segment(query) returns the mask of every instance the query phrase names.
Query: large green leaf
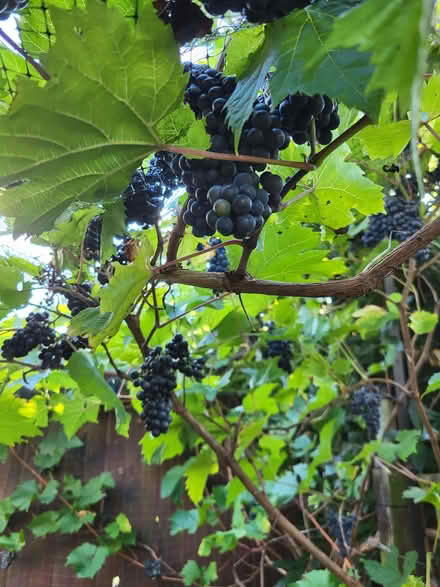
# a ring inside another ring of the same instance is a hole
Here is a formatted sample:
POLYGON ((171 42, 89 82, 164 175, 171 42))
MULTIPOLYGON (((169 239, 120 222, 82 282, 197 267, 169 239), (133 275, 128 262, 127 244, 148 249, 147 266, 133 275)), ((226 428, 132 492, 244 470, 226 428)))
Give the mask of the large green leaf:
POLYGON ((327 250, 320 247, 320 234, 310 228, 306 227, 284 215, 280 215, 279 220, 269 220, 264 229, 259 248, 252 254, 248 267, 250 274, 257 278, 271 279, 285 281, 298 281, 326 279, 335 275, 345 272, 345 266, 342 259, 336 258, 331 260, 327 259, 327 250))
MULTIPOLYGON (((382 188, 364 176, 360 167, 356 164, 345 161, 350 152, 349 147, 344 144, 331 154, 318 169, 309 175, 314 187, 313 192, 287 208, 287 214, 290 218, 305 222, 314 222, 323 224, 333 229, 337 229, 346 226, 354 221, 353 208, 366 215, 384 212, 382 188)), ((302 191, 303 187, 291 193, 295 195, 302 191)))
POLYGON ((280 55, 276 70, 271 79, 270 85, 274 104, 278 104, 287 94, 302 91, 310 94, 317 93, 326 94, 339 99, 347 105, 355 107, 376 117, 380 106, 380 91, 370 95, 366 95, 366 89, 374 69, 369 62, 369 54, 350 49, 327 50, 325 43, 339 15, 347 8, 338 0, 320 2, 304 11, 293 11, 290 16, 276 22, 267 29, 267 35, 277 38, 280 45, 280 55), (319 52, 320 57, 312 70, 305 71, 309 60, 319 52))
POLYGON ((49 228, 62 211, 74 202, 118 196, 128 182, 132 173, 146 155, 161 147, 164 132, 167 140, 177 140, 189 127, 189 116, 186 107, 182 130, 179 117, 171 115, 181 103, 187 75, 182 72, 178 50, 171 31, 157 16, 151 2, 141 4, 137 26, 119 10, 91 0, 87 13, 76 8, 69 13, 53 8, 51 13, 57 32, 57 43, 41 61, 53 78, 42 88, 28 80, 23 80, 9 114, 0 120, 0 162, 3 175, 0 185, 5 185, 17 178, 26 178, 26 183, 5 192, 0 199, 0 213, 15 218, 15 233, 39 233, 49 228), (171 116, 171 124, 166 123, 166 116, 171 116))
POLYGON ((402 108, 409 106, 411 88, 417 68, 418 51, 421 44, 425 42, 425 38, 421 36, 420 23, 423 2, 419 0, 392 0, 384 4, 383 0, 368 0, 344 15, 335 22, 331 35, 314 54, 310 61, 314 71, 328 61, 328 55, 333 56, 335 49, 346 48, 357 48, 363 51, 371 51, 371 61, 375 69, 367 88, 368 92, 382 90, 399 92, 402 108))

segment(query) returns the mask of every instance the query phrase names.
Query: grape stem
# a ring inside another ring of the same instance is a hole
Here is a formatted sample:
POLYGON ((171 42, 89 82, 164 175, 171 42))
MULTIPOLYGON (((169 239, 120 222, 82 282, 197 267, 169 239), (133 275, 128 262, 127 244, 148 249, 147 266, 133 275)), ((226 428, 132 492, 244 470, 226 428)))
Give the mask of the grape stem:
POLYGON ((41 64, 28 54, 26 50, 25 50, 16 43, 0 28, 0 37, 11 47, 24 58, 27 62, 31 64, 36 71, 41 75, 41 77, 47 81, 49 81, 51 78, 50 74, 41 66, 41 64))
MULTIPOLYGON (((372 124, 372 120, 366 115, 365 115, 335 139, 332 142, 310 158, 309 162, 314 168, 319 166, 324 160, 340 146, 359 132, 368 125, 372 124)), ((284 198, 289 191, 295 189, 299 181, 306 175, 309 170, 301 169, 286 182, 281 192, 281 198, 284 198)))

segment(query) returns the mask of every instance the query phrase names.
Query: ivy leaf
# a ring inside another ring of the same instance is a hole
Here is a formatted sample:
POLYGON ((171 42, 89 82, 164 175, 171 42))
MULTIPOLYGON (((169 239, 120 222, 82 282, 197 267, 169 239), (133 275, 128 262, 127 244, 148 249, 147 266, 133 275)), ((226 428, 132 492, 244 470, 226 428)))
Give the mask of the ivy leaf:
POLYGON ((376 92, 368 96, 366 90, 374 68, 369 62, 369 53, 359 51, 355 48, 345 49, 343 44, 330 52, 327 48, 326 41, 339 17, 346 8, 339 0, 331 0, 325 2, 321 2, 303 11, 294 11, 287 17, 279 20, 267 27, 265 35, 277 38, 280 45, 280 56, 270 83, 273 103, 278 105, 287 94, 301 91, 310 94, 318 93, 325 94, 340 100, 349 107, 354 107, 369 114, 375 119, 380 109, 381 92, 376 92), (309 56, 314 56, 311 68, 309 56))
POLYGON ((58 493, 59 482, 53 478, 47 485, 43 492, 39 496, 39 501, 44 504, 49 504, 54 500, 58 493))
POLYGON ((184 510, 178 509, 171 515, 170 520, 170 534, 174 536, 175 535, 181 532, 186 531, 190 534, 194 534, 197 530, 199 526, 199 513, 198 509, 184 510))
POLYGON ((211 450, 207 449, 202 451, 195 457, 190 460, 190 463, 185 472, 186 479, 186 489, 191 500, 196 504, 202 499, 204 490, 208 476, 217 472, 218 470, 218 463, 215 455, 211 450))
POLYGON ((34 517, 28 525, 35 537, 41 537, 45 536, 50 533, 54 533, 58 531, 58 526, 59 512, 52 510, 50 510, 34 517))
POLYGON ((146 283, 152 274, 149 260, 153 250, 147 236, 143 235, 137 254, 133 263, 123 266, 117 263, 114 264, 115 272, 107 285, 101 289, 99 293, 100 301, 100 312, 104 314, 111 313, 111 318, 103 329, 98 333, 90 337, 89 341, 92 347, 98 346, 103 340, 114 335, 118 331, 122 321, 128 314, 134 302, 140 294, 146 283))
POLYGON ((438 315, 434 313, 421 310, 423 311, 415 311, 410 314, 410 321, 409 325, 412 330, 417 334, 425 334, 430 332, 434 329, 438 322, 438 315))
MULTIPOLYGON (((23 184, 8 191, 0 198, 0 214, 15 218, 14 229, 16 235, 23 233, 38 234, 49 229, 60 214, 74 202, 94 201, 118 195, 128 183, 133 171, 149 153, 159 150, 164 141, 158 129, 160 123, 180 105, 187 78, 183 71, 171 28, 158 19, 152 2, 142 3, 138 9, 137 23, 125 17, 119 9, 92 0, 87 6, 87 12, 74 8, 70 12, 51 7, 51 16, 57 32, 57 42, 42 59, 42 64, 51 74, 51 80, 41 87, 28 80, 21 80, 10 113, 0 119, 2 186, 20 178, 28 180, 23 184)), ((178 140, 183 131, 173 117, 174 140, 178 140)))
POLYGON ((410 102, 410 91, 417 68, 418 50, 425 39, 421 37, 420 24, 422 4, 419 0, 393 0, 384 7, 383 0, 367 0, 335 21, 332 33, 322 47, 314 52, 310 64, 321 64, 324 59, 337 48, 357 48, 362 51, 371 52, 371 62, 375 67, 367 88, 368 92, 381 89, 398 92, 405 110, 410 102), (406 43, 400 42, 403 37, 406 43))
POLYGON ((74 353, 68 363, 68 371, 72 378, 78 383, 81 393, 86 396, 95 396, 99 398, 107 409, 111 408, 115 409, 117 420, 117 429, 120 434, 124 436, 128 436, 128 429, 130 421, 130 416, 126 411, 121 401, 116 395, 103 376, 93 362, 89 352, 81 350, 74 353))
POLYGON ((41 434, 40 426, 35 419, 22 414, 26 401, 8 396, 4 393, 0 395, 0 443, 11 446, 19 442, 25 437, 33 437, 41 434))
POLYGON ((15 490, 11 496, 11 501, 14 507, 21 511, 28 511, 29 508, 33 500, 38 496, 39 490, 37 484, 35 480, 31 480, 21 483, 15 490))
POLYGON ((392 546, 386 557, 385 562, 381 562, 362 560, 363 564, 367 573, 372 580, 381 585, 388 587, 401 587, 408 579, 415 567, 417 559, 417 553, 413 551, 406 553, 403 560, 403 572, 400 571, 399 564, 399 553, 396 547, 392 546))
POLYGON ((78 578, 93 578, 102 567, 109 553, 108 547, 99 546, 89 543, 84 543, 76 548, 68 555, 66 564, 72 566, 75 570, 76 574, 78 578))

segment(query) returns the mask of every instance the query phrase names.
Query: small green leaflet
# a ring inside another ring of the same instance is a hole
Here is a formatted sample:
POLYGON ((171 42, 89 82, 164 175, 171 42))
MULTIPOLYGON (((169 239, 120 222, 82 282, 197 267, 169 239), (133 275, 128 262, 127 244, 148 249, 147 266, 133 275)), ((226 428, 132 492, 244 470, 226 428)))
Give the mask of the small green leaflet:
POLYGON ((51 510, 34 517, 28 525, 35 537, 41 537, 45 536, 50 533, 58 532, 58 522, 60 514, 56 511, 51 510))
POLYGON ((217 575, 217 571, 216 562, 212 561, 207 567, 201 567, 193 560, 189 560, 183 568, 181 572, 185 586, 191 586, 197 581, 201 587, 206 587, 218 578, 217 575))
POLYGON ((198 509, 186 510, 177 509, 171 516, 170 519, 170 534, 174 536, 175 535, 183 531, 187 531, 190 534, 194 534, 197 530, 199 526, 199 513, 198 509))
POLYGON ((33 500, 38 496, 39 490, 37 484, 34 480, 30 480, 20 484, 16 489, 11 496, 11 502, 15 508, 21 511, 28 511, 31 504, 33 500))
POLYGON ((437 314, 422 310, 420 311, 415 311, 410 314, 410 321, 409 325, 412 330, 417 334, 426 334, 430 332, 434 329, 438 322, 439 318, 437 314))
POLYGON ((301 580, 291 584, 294 587, 339 587, 340 583, 335 576, 331 574, 328 570, 315 570, 306 574, 301 580))

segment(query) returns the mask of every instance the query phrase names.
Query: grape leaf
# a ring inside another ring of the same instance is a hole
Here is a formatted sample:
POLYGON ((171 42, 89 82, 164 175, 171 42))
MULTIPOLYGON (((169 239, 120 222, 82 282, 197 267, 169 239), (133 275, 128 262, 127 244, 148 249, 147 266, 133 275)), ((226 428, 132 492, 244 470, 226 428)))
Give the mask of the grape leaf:
POLYGON ((33 500, 38 496, 39 490, 35 480, 30 480, 20 484, 11 495, 11 502, 15 508, 21 511, 28 511, 29 508, 33 500))
POLYGON ((345 270, 345 266, 342 260, 336 258, 331 260, 327 260, 327 250, 320 248, 320 234, 307 227, 303 226, 299 223, 291 220, 287 217, 281 216, 279 222, 270 219, 266 225, 261 238, 261 247, 255 250, 248 266, 249 273, 255 277, 287 281, 297 281, 325 279, 336 274, 342 274, 345 270))
POLYGON ((110 554, 108 548, 103 546, 99 546, 89 543, 84 543, 73 550, 67 558, 66 564, 71 566, 74 568, 78 578, 93 578, 102 567, 108 555, 110 554))
POLYGON ((97 423, 98 419, 99 410, 101 403, 97 398, 85 397, 79 392, 75 391, 72 397, 64 395, 53 398, 57 405, 63 405, 62 410, 54 414, 53 418, 62 424, 67 438, 71 439, 80 428, 87 422, 92 422, 97 423))
POLYGON ((415 311, 410 314, 410 322, 409 327, 417 334, 425 334, 430 332, 434 329, 438 322, 439 318, 437 314, 422 310, 420 311, 415 311))
POLYGON ((322 65, 326 61, 329 54, 333 55, 335 49, 356 47, 363 51, 371 52, 371 62, 375 67, 367 88, 368 93, 377 90, 398 91, 403 110, 410 104, 410 92, 414 76, 417 70, 418 51, 425 39, 421 36, 420 25, 422 6, 421 0, 393 0, 384 5, 383 0, 368 0, 335 20, 331 35, 313 54, 309 64, 315 68, 322 65), (405 43, 400 42, 404 37, 405 43))
POLYGON ((135 260, 130 264, 123 266, 118 263, 114 264, 115 272, 110 280, 108 285, 100 289, 98 296, 100 297, 100 312, 104 314, 111 313, 111 317, 108 321, 103 329, 89 338, 90 345, 94 347, 98 346, 103 340, 116 334, 120 326, 122 321, 128 314, 134 302, 141 293, 144 286, 152 274, 149 259, 153 251, 147 236, 143 234, 135 260))
POLYGON ((4 535, 0 536, 0 548, 5 549, 9 551, 16 552, 21 550, 25 546, 24 531, 14 532, 8 535, 9 536, 4 535))
POLYGON ((58 521, 58 531, 62 533, 68 534, 72 534, 78 531, 84 524, 88 523, 92 523, 94 519, 96 514, 94 512, 88 511, 81 514, 81 516, 78 515, 73 511, 66 508, 61 510, 61 515, 58 521))
MULTIPOLYGON (((336 229, 346 226, 354 221, 355 217, 352 212, 353 208, 366 215, 384 212, 382 188, 364 176, 360 167, 356 164, 345 161, 350 152, 348 145, 342 145, 329 156, 318 169, 309 175, 314 186, 313 192, 287 208, 286 215, 302 222, 315 222, 336 229)), ((294 195, 300 193, 304 188, 299 188, 291 193, 294 195)))
POLYGON ((181 532, 186 531, 190 534, 194 534, 197 530, 199 525, 199 513, 198 509, 186 510, 177 509, 171 516, 170 519, 170 534, 174 536, 175 535, 181 532))
POLYGON ((368 154, 371 159, 377 159, 396 158, 407 145, 411 136, 411 122, 405 120, 387 124, 370 126, 363 129, 357 136, 365 148, 368 154))
MULTIPOLYGON (((57 43, 41 61, 53 77, 43 88, 28 80, 23 80, 9 114, 0 119, 0 158, 3 175, 0 186, 19 178, 26 178, 26 183, 5 192, 0 199, 0 213, 15 218, 14 229, 16 235, 25 232, 37 234, 49 229, 60 214, 73 202, 97 200, 118 195, 128 182, 133 171, 150 152, 158 150, 164 141, 158 129, 159 124, 181 104, 183 91, 187 78, 181 67, 178 50, 171 30, 157 16, 151 2, 140 4, 137 24, 123 16, 120 10, 98 2, 90 1, 86 12, 77 9, 67 12, 52 8, 51 13, 57 32, 57 43)), ((169 129, 174 128, 174 141, 187 129, 176 128, 179 118, 174 117, 172 125, 165 125, 170 139, 169 129)))
POLYGON ((52 510, 50 510, 34 517, 28 525, 35 537, 41 537, 45 536, 50 533, 58 532, 58 526, 59 512, 52 510))
POLYGON ((188 466, 185 471, 186 481, 186 489, 191 500, 196 504, 202 499, 204 490, 208 476, 217 472, 218 470, 218 463, 215 455, 211 450, 207 449, 200 452, 197 456, 192 458, 188 466))
POLYGON ((79 351, 74 353, 68 363, 68 371, 72 378, 78 383, 81 393, 86 396, 95 396, 99 398, 107 409, 111 408, 115 409, 117 424, 116 428, 119 433, 124 436, 128 436, 128 430, 131 417, 126 411, 121 401, 116 395, 103 376, 98 370, 94 364, 89 353, 85 351, 79 351))
POLYGON ((278 105, 287 94, 302 91, 309 94, 320 93, 339 99, 345 104, 370 114, 374 118, 378 116, 382 93, 377 91, 367 96, 366 89, 374 69, 369 62, 369 54, 352 49, 341 49, 328 51, 325 44, 339 15, 346 9, 338 0, 330 0, 316 4, 303 11, 293 11, 287 18, 281 19, 268 27, 266 35, 278 37, 280 45, 280 54, 276 69, 270 81, 273 103, 278 105), (308 68, 310 57, 318 53, 320 57, 315 59, 313 69, 308 68))
POLYGON ((184 582, 184 586, 191 586, 194 582, 200 578, 202 574, 202 570, 197 563, 193 560, 188 560, 184 566, 181 572, 184 582))
POLYGON ((20 441, 25 437, 32 437, 41 435, 40 425, 35 418, 30 418, 22 414, 26 401, 8 396, 4 393, 0 395, 0 443, 11 446, 20 441))
POLYGON ((417 553, 413 551, 406 553, 403 560, 403 572, 400 571, 399 562, 400 555, 396 547, 392 546, 384 562, 379 563, 375 561, 370 561, 364 560, 362 561, 366 571, 371 579, 380 585, 388 587, 400 587, 404 584, 415 567, 417 559, 417 553))
POLYGON ((327 570, 314 570, 304 575, 302 579, 292 584, 292 587, 338 587, 340 583, 335 576, 334 576, 327 570))
POLYGON ((10 516, 14 513, 15 509, 13 505, 10 497, 0 500, 0 533, 4 531, 7 526, 10 516))
POLYGON ((39 496, 39 501, 44 504, 48 504, 52 502, 56 497, 58 492, 59 482, 53 479, 48 482, 48 483, 44 490, 39 496))
POLYGON ((245 72, 247 67, 249 67, 249 58, 261 45, 264 41, 264 30, 263 26, 257 26, 252 28, 236 31, 227 47, 226 65, 224 72, 227 75, 236 75, 239 79, 245 72))
POLYGON ((79 438, 75 436, 69 439, 61 426, 55 425, 49 429, 49 430, 38 446, 37 452, 34 458, 34 463, 41 469, 46 469, 54 467, 59 463, 67 451, 76 448, 80 447, 84 444, 79 438))
POLYGON ((226 118, 227 123, 234 132, 236 146, 237 146, 243 125, 249 117, 251 112, 254 101, 260 88, 263 87, 265 78, 271 68, 276 62, 279 56, 279 37, 266 35, 263 44, 256 49, 249 57, 249 65, 238 82, 236 87, 233 93, 228 100, 225 105, 227 111, 226 118))

